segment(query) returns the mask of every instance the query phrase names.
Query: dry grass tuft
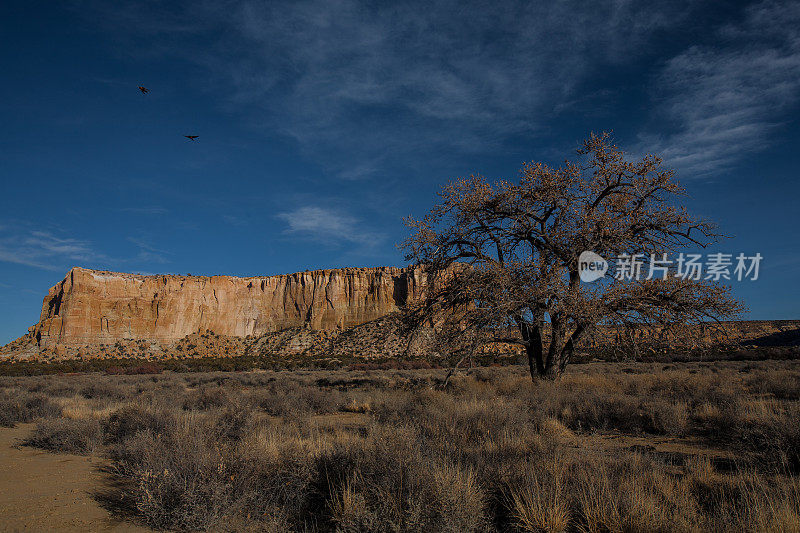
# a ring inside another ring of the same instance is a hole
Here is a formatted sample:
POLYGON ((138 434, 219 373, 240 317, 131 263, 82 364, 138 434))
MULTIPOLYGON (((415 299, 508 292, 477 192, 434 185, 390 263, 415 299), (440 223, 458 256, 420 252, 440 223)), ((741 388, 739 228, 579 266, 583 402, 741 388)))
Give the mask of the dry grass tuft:
POLYGON ((517 486, 509 488, 509 502, 510 514, 515 526, 522 531, 536 533, 556 533, 566 531, 570 523, 571 513, 570 504, 567 491, 564 485, 565 481, 564 463, 555 459, 542 465, 531 466, 524 481, 517 486))

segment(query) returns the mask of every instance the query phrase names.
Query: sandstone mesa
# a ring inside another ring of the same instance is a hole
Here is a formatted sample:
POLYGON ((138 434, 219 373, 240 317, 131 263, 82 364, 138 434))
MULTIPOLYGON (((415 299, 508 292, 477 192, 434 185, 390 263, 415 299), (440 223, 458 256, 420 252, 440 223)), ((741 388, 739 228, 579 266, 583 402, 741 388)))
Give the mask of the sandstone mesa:
POLYGON ((169 347, 190 335, 209 333, 223 337, 257 337, 294 328, 325 332, 347 330, 396 312, 408 301, 419 296, 424 284, 424 274, 420 268, 408 267, 347 268, 300 272, 292 274, 254 277, 128 274, 75 267, 71 269, 63 280, 50 289, 44 300, 39 321, 29 329, 28 334, 6 347, 5 352, 28 356, 49 355, 63 356, 80 354, 80 347, 89 348, 140 341, 169 347))
MULTIPOLYGON (((75 267, 44 298, 39 321, 22 337, 0 348, 0 355, 15 360, 52 360, 56 359, 136 357, 149 358, 259 355, 304 355, 320 358, 355 357, 362 358, 399 357, 410 346, 400 333, 397 315, 405 304, 421 297, 427 277, 420 267, 343 268, 254 277, 128 274, 75 267)), ((726 335, 738 341, 790 334, 793 340, 800 329, 799 321, 745 321, 728 324, 726 335)), ((422 337, 416 353, 430 356, 433 349, 422 337)), ((607 343, 610 337, 609 331, 601 332, 591 343, 607 343)), ((517 350, 510 345, 500 349, 515 357, 517 350)))

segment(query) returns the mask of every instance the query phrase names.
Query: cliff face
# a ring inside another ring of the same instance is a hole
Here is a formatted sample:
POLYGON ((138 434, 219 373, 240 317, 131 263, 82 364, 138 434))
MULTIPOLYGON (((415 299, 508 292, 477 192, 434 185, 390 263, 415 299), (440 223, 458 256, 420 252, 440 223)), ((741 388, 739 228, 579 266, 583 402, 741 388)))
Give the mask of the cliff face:
POLYGON ((317 330, 348 328, 374 320, 395 311, 409 299, 418 297, 423 283, 423 273, 418 269, 381 267, 325 270, 264 277, 200 276, 163 275, 147 276, 74 268, 45 297, 39 322, 29 332, 40 348, 62 345, 112 344, 118 340, 148 340, 172 342, 194 333, 210 330, 219 335, 235 336, 260 335, 293 327, 304 326, 317 330))
MULTIPOLYGON (((30 328, 28 334, 0 348, 0 356, 17 360, 124 357, 160 358, 281 354, 303 354, 316 357, 354 356, 367 358, 393 356, 410 346, 390 316, 406 303, 422 296, 427 277, 420 269, 383 267, 334 269, 265 277, 197 276, 164 275, 148 276, 74 268, 45 297, 39 322, 30 328)), ((747 321, 722 324, 722 337, 752 346, 796 346, 800 344, 800 321, 747 321)), ((617 332, 614 328, 603 328, 585 343, 588 347, 613 346, 617 332)), ((637 343, 660 333, 645 329, 636 332, 637 343)), ((423 353, 432 354, 436 346, 425 346, 423 353)), ((515 353, 511 346, 499 349, 515 353)))

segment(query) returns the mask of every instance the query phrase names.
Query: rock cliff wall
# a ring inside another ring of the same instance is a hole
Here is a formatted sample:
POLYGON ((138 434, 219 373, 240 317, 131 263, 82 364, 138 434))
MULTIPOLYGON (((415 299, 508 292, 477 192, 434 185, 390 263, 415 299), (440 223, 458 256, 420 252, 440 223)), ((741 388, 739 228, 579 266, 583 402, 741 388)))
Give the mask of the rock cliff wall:
MULTIPOLYGON (((376 358, 396 356, 411 345, 400 334, 395 314, 405 303, 421 297, 427 278, 420 269, 383 267, 324 270, 262 277, 156 275, 149 276, 74 268, 44 298, 40 319, 24 336, 0 348, 0 359, 25 360, 53 360, 83 358, 154 358, 259 355, 305 355, 311 357, 343 357, 376 358)), ((721 332, 723 338, 749 347, 800 346, 800 321, 744 321, 725 323, 718 328, 700 328, 700 333, 721 332)), ((588 348, 614 348, 618 331, 613 328, 602 328, 583 344, 588 348)), ((659 336, 658 329, 643 328, 634 332, 637 345, 647 346, 648 339, 659 336)), ((516 353, 512 346, 495 348, 510 354, 516 353)), ((429 356, 436 348, 428 345, 424 350, 429 356)))
POLYGON ((211 331, 219 335, 246 337, 302 326, 317 330, 345 329, 371 321, 398 310, 408 299, 420 296, 424 275, 419 269, 386 267, 333 269, 263 277, 154 275, 150 276, 99 271, 75 267, 61 282, 51 288, 44 300, 39 322, 31 328, 30 334, 40 348, 67 345, 109 344, 119 340, 149 340, 171 343, 196 332, 211 331))

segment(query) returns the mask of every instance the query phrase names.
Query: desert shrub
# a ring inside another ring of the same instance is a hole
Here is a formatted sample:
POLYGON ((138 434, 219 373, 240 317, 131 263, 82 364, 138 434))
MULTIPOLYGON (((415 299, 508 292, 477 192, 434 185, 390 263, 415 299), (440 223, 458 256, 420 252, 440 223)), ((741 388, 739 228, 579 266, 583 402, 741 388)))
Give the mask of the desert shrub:
MULTIPOLYGON (((34 437, 48 450, 95 449, 101 440, 80 436, 100 430, 124 496, 141 520, 155 528, 181 530, 370 531, 797 531, 800 492, 797 482, 800 407, 792 395, 793 385, 781 386, 781 376, 794 374, 795 362, 658 365, 642 364, 577 366, 560 380, 531 383, 523 368, 479 368, 455 374, 445 389, 442 370, 322 371, 190 374, 0 378, 0 406, 13 399, 18 406, 35 397, 28 411, 42 413, 63 404, 66 417, 84 409, 91 415, 51 426, 44 421, 34 437), (670 450, 651 434, 688 438, 687 442, 671 438, 670 450), (712 447, 706 460, 701 445, 712 447)), ((13 417, 32 419, 42 414, 13 417)))
POLYGON ((320 414, 337 412, 345 403, 347 398, 338 390, 318 387, 312 384, 301 385, 296 383, 288 384, 277 384, 273 383, 265 390, 261 390, 252 394, 249 400, 255 405, 271 416, 286 417, 296 417, 311 414, 320 414))
POLYGON ((318 457, 326 452, 330 444, 317 434, 307 432, 301 425, 290 424, 281 426, 267 425, 257 426, 237 444, 236 455, 239 472, 234 479, 235 489, 240 496, 240 505, 254 515, 262 516, 273 513, 275 509, 280 509, 283 519, 295 523, 310 522, 324 511, 325 501, 314 487, 317 470, 315 466, 318 457))
POLYGON ((104 380, 91 383, 83 387, 80 392, 83 397, 89 399, 98 399, 121 400, 125 399, 128 394, 123 385, 104 380))
POLYGON ((171 417, 163 412, 159 412, 137 405, 129 404, 112 413, 103 424, 104 439, 107 444, 118 444, 140 432, 148 431, 156 435, 161 434, 171 421, 171 417))
POLYGON ((800 531, 800 481, 795 477, 790 480, 776 483, 752 472, 748 472, 737 477, 735 481, 737 492, 740 496, 735 506, 729 504, 725 506, 728 510, 727 515, 731 517, 731 530, 748 531, 800 531))
POLYGON ((800 416, 800 407, 796 403, 784 404, 767 401, 743 399, 734 404, 721 407, 705 404, 691 414, 697 435, 702 436, 710 442, 753 454, 761 465, 773 470, 787 470, 793 473, 800 472, 800 427, 796 422, 800 416))
POLYGON ((339 390, 331 389, 323 389, 312 387, 302 387, 294 391, 293 395, 298 401, 302 409, 317 414, 332 413, 338 411, 344 402, 344 396, 339 390))
POLYGON ((779 399, 796 400, 800 399, 800 373, 786 371, 780 372, 759 371, 748 376, 745 381, 750 389, 762 394, 770 394, 779 399))
POLYGON ((640 459, 634 457, 628 460, 597 461, 588 468, 577 473, 576 502, 576 521, 580 531, 645 531, 662 532, 698 529, 690 524, 696 516, 691 513, 694 506, 691 499, 686 500, 680 490, 674 490, 674 483, 668 478, 657 474, 653 476, 646 463, 642 463, 640 459), (689 516, 681 516, 684 508, 689 516))
POLYGON ((215 438, 225 441, 239 441, 257 425, 257 421, 252 411, 231 406, 216 412, 211 420, 211 430, 213 430, 215 438))
POLYGON ((377 362, 355 363, 348 366, 348 370, 354 371, 396 370, 427 369, 441 368, 440 366, 423 359, 418 359, 400 360, 392 359, 387 361, 377 362))
POLYGON ((371 481, 364 480, 360 470, 354 471, 351 476, 336 488, 329 501, 330 519, 339 531, 413 531, 417 530, 451 532, 483 531, 488 526, 484 512, 485 497, 472 470, 463 469, 448 462, 432 466, 427 476, 421 476, 420 485, 412 484, 408 494, 400 495, 395 490, 381 498, 384 488, 373 484, 375 475, 371 481), (423 501, 417 500, 422 494, 427 498, 423 501), (385 496, 395 496, 394 500, 385 498, 385 496))
POLYGON ((666 400, 652 401, 645 404, 645 419, 644 429, 649 432, 655 434, 677 436, 684 436, 690 431, 689 426, 690 422, 689 417, 689 411, 686 404, 679 402, 673 402, 666 400))
POLYGON ((53 380, 52 378, 48 378, 48 383, 42 388, 41 393, 49 397, 71 397, 80 394, 80 389, 84 386, 82 382, 74 380, 67 381, 59 380, 53 380))
POLYGON ((590 431, 615 429, 624 432, 633 433, 642 431, 647 425, 646 417, 641 401, 637 398, 625 395, 588 395, 576 397, 568 403, 570 416, 566 416, 564 421, 570 428, 590 431))
POLYGON ((304 522, 337 525, 342 530, 413 530, 459 531, 479 530, 485 521, 484 510, 485 499, 473 470, 424 456, 413 429, 381 431, 364 439, 325 442, 320 435, 304 433, 298 429, 267 427, 253 428, 237 436, 239 444, 224 431, 219 431, 219 417, 191 412, 182 415, 160 436, 147 431, 137 433, 118 445, 125 449, 117 453, 120 472, 134 480, 132 497, 147 523, 154 527, 186 529, 215 528, 231 513, 261 517, 281 508, 281 518, 301 527, 304 522))
POLYGON ((163 368, 159 364, 150 362, 146 362, 144 363, 124 369, 124 373, 128 375, 139 375, 158 374, 162 374, 163 368))
POLYGON ((25 393, 15 394, 11 394, 6 391, 0 391, 0 427, 13 427, 16 423, 23 422, 30 422, 38 418, 51 418, 61 416, 61 407, 43 394, 29 394, 25 393))
POLYGON ((100 423, 95 419, 65 419, 47 419, 38 423, 30 437, 23 442, 26 445, 60 453, 87 454, 93 453, 102 441, 102 434, 100 423))
POLYGON ((533 417, 537 419, 556 418, 571 429, 580 431, 613 430, 636 433, 652 429, 651 417, 644 399, 619 391, 619 385, 601 377, 571 377, 558 383, 544 383, 523 387, 520 391, 520 395, 527 405, 533 417))
POLYGON ((225 406, 233 401, 230 393, 227 389, 220 387, 201 386, 201 388, 195 391, 191 391, 185 398, 183 402, 183 410, 206 410, 218 408, 225 406))
POLYGON ((225 450, 214 447, 217 443, 205 437, 204 433, 207 428, 199 414, 189 412, 176 417, 170 429, 157 435, 147 431, 138 432, 118 444, 114 453, 118 459, 117 468, 132 481, 131 494, 142 517, 151 527, 159 528, 193 530, 208 529, 217 523, 231 506, 230 483, 224 482, 225 476, 230 476, 225 450))
POLYGON ((331 521, 344 531, 477 531, 485 527, 485 497, 473 470, 448 462, 440 462, 425 453, 414 430, 410 428, 396 428, 392 431, 378 430, 368 438, 346 446, 338 446, 318 458, 316 481, 328 503, 331 521))
POLYGON ((739 419, 735 431, 739 443, 747 449, 755 452, 761 464, 775 471, 787 471, 793 474, 800 474, 800 426, 797 421, 800 420, 800 406, 795 403, 785 407, 768 404, 759 406, 746 416, 739 419))
POLYGON ((542 464, 527 464, 525 469, 517 475, 513 482, 507 482, 505 503, 510 524, 520 531, 536 533, 565 531, 569 526, 571 518, 571 506, 567 483, 566 461, 557 456, 551 457, 542 464))
POLYGON ((262 391, 251 395, 251 401, 260 409, 271 416, 285 416, 298 409, 292 398, 284 394, 280 394, 269 391, 262 391))

